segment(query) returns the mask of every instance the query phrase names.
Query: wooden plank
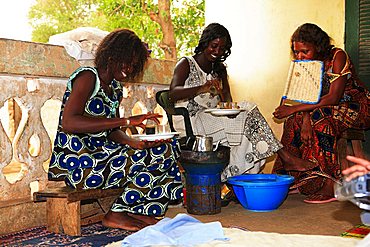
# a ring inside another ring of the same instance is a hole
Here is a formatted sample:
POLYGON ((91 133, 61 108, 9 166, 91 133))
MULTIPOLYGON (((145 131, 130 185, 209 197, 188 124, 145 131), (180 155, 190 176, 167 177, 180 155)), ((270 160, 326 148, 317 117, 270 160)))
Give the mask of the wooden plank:
POLYGON ((81 217, 79 218, 83 219, 94 216, 101 213, 105 213, 101 210, 103 209, 96 208, 86 212, 82 212, 82 209, 83 205, 81 205, 81 215, 80 213, 81 217))
POLYGON ((73 189, 66 187, 57 187, 55 188, 45 188, 44 190, 40 191, 34 192, 33 197, 33 199, 35 202, 46 201, 47 198, 67 198, 68 193, 73 190, 73 189))
POLYGON ((110 189, 99 189, 81 190, 77 190, 67 187, 60 187, 56 188, 47 188, 41 191, 35 192, 33 195, 34 202, 46 201, 47 198, 67 198, 67 202, 72 202, 90 199, 96 199, 101 198, 118 195, 122 193, 122 188, 110 189))
POLYGON ((105 213, 101 213, 93 216, 90 216, 86 218, 81 218, 81 224, 82 226, 98 222, 102 221, 105 215, 105 213))
POLYGON ((119 188, 115 189, 102 189, 86 190, 80 191, 76 190, 69 193, 68 192, 68 197, 67 197, 69 202, 79 201, 83 200, 92 199, 96 199, 103 198, 111 196, 119 195, 122 193, 123 189, 122 188, 119 188))
POLYGON ((66 208, 66 213, 63 217, 62 219, 62 223, 63 229, 65 234, 73 236, 80 236, 81 234, 81 220, 80 216, 81 208, 79 200, 78 202, 67 203, 66 208))
POLYGON ((73 236, 81 235, 81 225, 84 225, 101 221, 106 213, 98 209, 94 209, 84 213, 81 212, 81 201, 95 199, 119 195, 122 193, 122 188, 110 189, 75 190, 68 187, 59 187, 55 188, 47 188, 42 191, 34 192, 34 201, 38 201, 47 200, 47 225, 49 231, 57 233, 64 233, 73 236))
POLYGON ((64 233, 72 236, 76 236, 81 235, 81 231, 80 208, 80 202, 76 202, 70 203, 67 202, 67 198, 48 198, 47 203, 47 225, 48 231, 56 233, 64 233))

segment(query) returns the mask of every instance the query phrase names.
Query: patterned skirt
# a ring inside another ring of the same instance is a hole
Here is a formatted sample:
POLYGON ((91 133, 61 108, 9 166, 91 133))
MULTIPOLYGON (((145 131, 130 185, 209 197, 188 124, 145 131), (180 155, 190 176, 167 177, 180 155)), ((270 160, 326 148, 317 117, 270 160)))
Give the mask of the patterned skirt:
POLYGON ((289 174, 295 177, 295 186, 304 194, 314 194, 322 188, 327 179, 338 180, 341 176, 341 168, 337 156, 337 141, 346 129, 351 128, 363 129, 369 123, 368 105, 351 102, 343 102, 337 106, 328 106, 315 109, 311 114, 311 125, 313 129, 313 144, 310 148, 302 143, 301 138, 302 114, 297 113, 287 118, 284 124, 284 131, 281 141, 288 152, 289 152, 297 157, 319 164, 315 169, 303 172, 286 171, 282 160, 278 157, 275 162, 272 173, 289 174))
POLYGON ((182 198, 182 187, 181 176, 177 164, 180 152, 179 143, 175 139, 168 143, 164 143, 159 146, 144 150, 134 149, 127 145, 123 145, 112 142, 106 139, 98 141, 92 137, 83 137, 80 142, 86 144, 87 138, 90 145, 84 145, 84 152, 75 152, 72 145, 55 145, 49 168, 49 177, 64 175, 66 183, 69 187, 80 189, 96 189, 123 188, 122 194, 115 201, 112 206, 111 210, 115 212, 127 212, 145 215, 151 215, 160 216, 164 214, 170 201, 182 198))

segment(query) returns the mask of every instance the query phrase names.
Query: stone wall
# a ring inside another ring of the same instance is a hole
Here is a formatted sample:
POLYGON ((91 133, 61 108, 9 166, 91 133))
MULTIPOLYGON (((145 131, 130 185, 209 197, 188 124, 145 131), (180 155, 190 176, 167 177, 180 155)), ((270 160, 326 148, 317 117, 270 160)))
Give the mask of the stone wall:
MULTIPOLYGON (((45 203, 33 203, 31 194, 35 191, 44 188, 48 184, 46 171, 51 152, 51 146, 56 129, 59 112, 60 101, 65 89, 67 78, 80 64, 66 53, 63 47, 52 45, 4 39, 0 39, 0 107, 3 113, 0 118, 0 235, 36 226, 45 225, 45 203), (59 102, 56 107, 48 107, 50 102, 59 102)), ((122 114, 126 116, 131 115, 134 108, 141 108, 141 112, 158 110, 155 100, 155 93, 159 90, 167 88, 170 82, 175 62, 153 59, 149 59, 143 75, 131 82, 125 85, 127 94, 121 105, 122 114)))

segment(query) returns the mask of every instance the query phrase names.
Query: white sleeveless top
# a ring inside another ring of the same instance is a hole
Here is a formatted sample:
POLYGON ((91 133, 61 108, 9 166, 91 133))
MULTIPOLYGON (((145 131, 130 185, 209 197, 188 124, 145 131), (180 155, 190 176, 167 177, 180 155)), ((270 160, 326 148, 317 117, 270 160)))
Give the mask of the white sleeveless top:
MULTIPOLYGON (((202 93, 190 99, 176 102, 175 106, 182 106, 187 108, 191 117, 196 115, 197 111, 202 111, 208 108, 213 108, 217 107, 218 102, 220 102, 220 96, 218 95, 214 96, 209 93, 202 93)), ((200 67, 196 61, 192 56, 185 57, 188 61, 190 68, 189 77, 185 80, 184 87, 189 88, 204 85, 207 80, 217 79, 218 75, 213 73, 209 74, 205 73, 200 67)))

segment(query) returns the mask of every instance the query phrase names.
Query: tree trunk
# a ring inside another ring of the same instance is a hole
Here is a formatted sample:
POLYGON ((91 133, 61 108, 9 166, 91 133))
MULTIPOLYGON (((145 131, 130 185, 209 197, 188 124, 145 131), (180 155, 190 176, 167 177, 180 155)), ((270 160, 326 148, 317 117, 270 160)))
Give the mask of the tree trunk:
POLYGON ((176 43, 174 31, 173 23, 171 19, 170 4, 170 0, 158 0, 158 7, 159 13, 153 13, 155 12, 150 13, 150 18, 154 21, 158 23, 161 27, 163 35, 163 38, 160 44, 160 49, 161 47, 164 51, 165 59, 172 60, 176 61, 177 59, 176 43))

